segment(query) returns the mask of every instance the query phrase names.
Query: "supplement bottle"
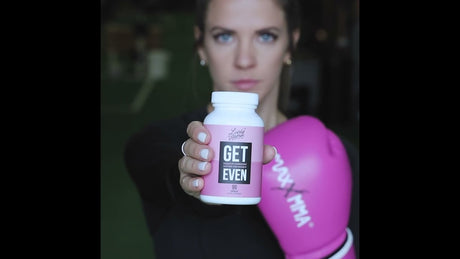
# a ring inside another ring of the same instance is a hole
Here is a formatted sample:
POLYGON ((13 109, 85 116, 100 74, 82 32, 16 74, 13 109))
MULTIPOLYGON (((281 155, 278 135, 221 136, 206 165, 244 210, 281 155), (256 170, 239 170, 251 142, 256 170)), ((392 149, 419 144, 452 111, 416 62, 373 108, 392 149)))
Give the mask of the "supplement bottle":
POLYGON ((263 150, 264 122, 256 112, 258 101, 258 94, 254 93, 222 91, 214 91, 212 95, 211 101, 214 108, 212 112, 207 115, 204 121, 204 126, 210 131, 211 135, 210 147, 214 150, 215 155, 211 163, 212 168, 210 173, 204 176, 204 187, 201 192, 200 197, 202 201, 210 203, 223 204, 235 204, 244 205, 259 204, 261 197, 261 185, 263 150))

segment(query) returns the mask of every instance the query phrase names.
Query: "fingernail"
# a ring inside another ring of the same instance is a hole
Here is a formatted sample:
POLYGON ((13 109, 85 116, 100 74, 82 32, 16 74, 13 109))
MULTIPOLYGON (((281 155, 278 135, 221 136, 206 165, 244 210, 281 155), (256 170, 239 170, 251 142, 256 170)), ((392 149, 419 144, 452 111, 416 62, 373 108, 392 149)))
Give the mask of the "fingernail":
POLYGON ((208 157, 209 151, 208 149, 204 149, 200 151, 200 155, 203 159, 207 159, 208 157))
POLYGON ((205 168, 207 164, 207 162, 200 162, 198 165, 199 170, 201 170, 201 171, 205 170, 205 168))
POLYGON ((198 139, 202 142, 204 143, 206 139, 207 136, 208 135, 202 132, 201 131, 198 135, 198 139))
POLYGON ((193 179, 192 185, 193 183, 193 187, 198 187, 199 185, 199 181, 200 180, 196 179, 194 181, 193 179))

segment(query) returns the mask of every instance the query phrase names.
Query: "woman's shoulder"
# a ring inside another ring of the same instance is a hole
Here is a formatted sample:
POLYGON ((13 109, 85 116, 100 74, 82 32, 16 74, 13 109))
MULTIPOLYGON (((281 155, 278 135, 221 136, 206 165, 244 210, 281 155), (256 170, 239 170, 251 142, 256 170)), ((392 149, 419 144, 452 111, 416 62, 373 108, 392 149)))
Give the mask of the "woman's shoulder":
POLYGON ((179 115, 154 121, 147 125, 143 130, 155 129, 159 130, 163 130, 167 133, 171 133, 178 130, 185 133, 185 129, 184 126, 186 126, 192 121, 198 120, 199 121, 203 121, 206 115, 206 109, 204 106, 193 110, 183 113, 179 115))
POLYGON ((151 139, 163 139, 165 140, 171 138, 177 139, 179 137, 186 134, 186 126, 192 121, 197 120, 202 121, 206 115, 206 109, 204 106, 199 108, 195 109, 173 117, 157 120, 150 122, 145 126, 135 133, 130 137, 129 142, 141 141, 145 141, 146 138, 151 139))

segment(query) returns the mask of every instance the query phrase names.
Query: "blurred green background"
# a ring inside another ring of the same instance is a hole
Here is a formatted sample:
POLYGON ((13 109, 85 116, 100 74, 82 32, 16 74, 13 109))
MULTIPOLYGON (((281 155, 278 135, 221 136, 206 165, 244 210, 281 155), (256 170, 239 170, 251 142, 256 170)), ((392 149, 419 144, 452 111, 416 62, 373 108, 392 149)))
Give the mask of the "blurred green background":
POLYGON ((155 15, 153 24, 160 25, 163 31, 164 49, 170 54, 169 71, 175 71, 174 75, 160 80, 154 80, 149 84, 145 84, 146 80, 145 72, 140 76, 135 76, 133 70, 135 66, 131 56, 123 52, 119 57, 121 64, 120 72, 115 73, 111 72, 107 64, 108 56, 105 50, 107 35, 105 26, 101 27, 101 131, 101 258, 105 259, 128 258, 153 258, 152 243, 148 234, 146 224, 143 218, 141 205, 137 191, 124 166, 122 157, 124 146, 129 136, 150 122, 156 120, 173 116, 196 107, 206 102, 208 98, 206 94, 209 86, 209 80, 205 70, 191 63, 194 59, 192 33, 192 15, 185 13, 155 15), (146 99, 139 111, 133 111, 132 105, 145 85, 150 86, 150 92, 144 95, 146 99))
MULTIPOLYGON (((101 0, 101 204, 101 259, 154 258, 154 246, 149 235, 143 215, 138 193, 125 168, 123 161, 123 151, 125 143, 131 135, 153 121, 174 116, 209 102, 210 82, 206 68, 200 67, 193 48, 193 1, 117 1, 101 0)), ((348 29, 348 45, 340 45, 341 28, 329 17, 336 17, 335 22, 341 22, 337 10, 348 10, 350 29, 355 23, 352 2, 344 7, 312 1, 310 6, 304 6, 306 13, 321 13, 321 16, 307 15, 297 56, 294 62, 294 74, 292 99, 291 114, 311 114, 319 117, 333 130, 349 139, 359 147, 359 110, 357 104, 358 99, 356 61, 356 54, 353 49, 353 31, 348 29), (329 32, 328 40, 324 40, 324 31, 329 32), (314 108, 308 100, 314 100, 314 108)))

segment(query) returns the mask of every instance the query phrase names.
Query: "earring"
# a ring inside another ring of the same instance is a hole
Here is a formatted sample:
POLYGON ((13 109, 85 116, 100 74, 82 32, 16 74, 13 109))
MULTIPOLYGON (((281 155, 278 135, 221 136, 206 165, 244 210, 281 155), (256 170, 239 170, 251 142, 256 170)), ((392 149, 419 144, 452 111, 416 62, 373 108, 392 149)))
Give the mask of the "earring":
POLYGON ((285 63, 288 67, 289 66, 292 64, 292 61, 289 57, 289 59, 285 61, 285 63))
POLYGON ((206 61, 203 59, 200 60, 200 65, 203 66, 207 65, 206 64, 206 61))

